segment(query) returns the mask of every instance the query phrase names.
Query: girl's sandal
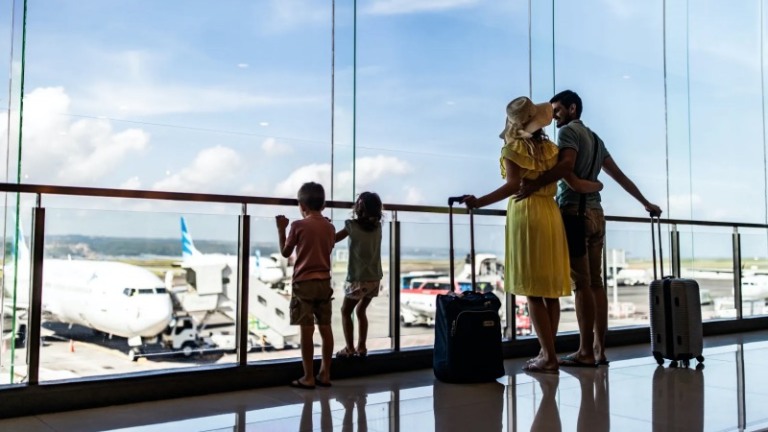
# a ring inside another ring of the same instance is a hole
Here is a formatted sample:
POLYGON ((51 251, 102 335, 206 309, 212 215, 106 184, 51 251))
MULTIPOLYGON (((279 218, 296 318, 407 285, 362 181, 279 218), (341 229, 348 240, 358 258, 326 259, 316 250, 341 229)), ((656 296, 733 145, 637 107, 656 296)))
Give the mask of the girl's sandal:
POLYGON ((350 350, 346 347, 336 353, 336 358, 349 358, 353 357, 357 354, 354 350, 350 350))

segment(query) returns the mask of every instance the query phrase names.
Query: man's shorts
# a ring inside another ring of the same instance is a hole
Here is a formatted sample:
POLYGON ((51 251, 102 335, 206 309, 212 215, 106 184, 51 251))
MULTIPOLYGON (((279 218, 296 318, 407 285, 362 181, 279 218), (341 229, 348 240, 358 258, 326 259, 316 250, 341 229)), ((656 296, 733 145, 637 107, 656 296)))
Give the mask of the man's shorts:
POLYGON ((345 284, 345 298, 352 300, 360 300, 364 298, 372 298, 378 296, 380 289, 380 281, 347 281, 345 284))
POLYGON ((316 324, 321 325, 331 325, 331 304, 333 297, 333 291, 330 279, 318 280, 297 281, 292 284, 292 296, 289 307, 290 311, 290 324, 303 326, 316 324))
MULTIPOLYGON (((585 216, 586 216, 585 227, 586 235, 585 240, 587 253, 582 257, 570 257, 571 271, 571 277, 575 285, 574 290, 586 288, 601 289, 603 286, 602 256, 605 242, 605 228, 606 224, 604 214, 602 209, 587 208, 585 216)), ((576 215, 579 206, 570 205, 562 208, 560 213, 576 215)))

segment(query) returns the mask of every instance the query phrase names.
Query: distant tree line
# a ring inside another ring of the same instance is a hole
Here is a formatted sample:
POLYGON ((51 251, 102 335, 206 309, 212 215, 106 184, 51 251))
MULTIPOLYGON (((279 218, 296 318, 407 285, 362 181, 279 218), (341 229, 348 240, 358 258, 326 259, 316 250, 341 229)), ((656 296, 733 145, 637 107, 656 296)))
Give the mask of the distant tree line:
MULTIPOLYGON (((181 257, 181 243, 179 239, 173 238, 139 238, 101 237, 77 235, 62 235, 60 236, 46 236, 45 245, 45 252, 46 256, 57 258, 68 257, 66 256, 94 259, 105 257, 134 257, 146 255, 170 257, 181 257)), ((195 245, 202 253, 211 253, 237 255, 237 243, 232 241, 203 240, 195 239, 195 245)), ((255 254, 258 249, 263 256, 279 251, 277 245, 269 243, 258 243, 251 246, 251 255, 255 254)), ((13 239, 6 239, 6 255, 12 255, 13 247, 13 239)))

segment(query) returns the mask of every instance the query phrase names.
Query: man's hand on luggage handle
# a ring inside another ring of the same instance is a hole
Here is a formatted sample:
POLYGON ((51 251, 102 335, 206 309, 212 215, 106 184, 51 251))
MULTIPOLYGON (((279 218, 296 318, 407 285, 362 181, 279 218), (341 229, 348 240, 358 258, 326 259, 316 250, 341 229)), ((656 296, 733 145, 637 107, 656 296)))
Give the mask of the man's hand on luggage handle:
POLYGON ((662 211, 660 207, 659 206, 649 202, 647 203, 646 203, 644 207, 649 213, 652 217, 660 217, 662 213, 662 211))

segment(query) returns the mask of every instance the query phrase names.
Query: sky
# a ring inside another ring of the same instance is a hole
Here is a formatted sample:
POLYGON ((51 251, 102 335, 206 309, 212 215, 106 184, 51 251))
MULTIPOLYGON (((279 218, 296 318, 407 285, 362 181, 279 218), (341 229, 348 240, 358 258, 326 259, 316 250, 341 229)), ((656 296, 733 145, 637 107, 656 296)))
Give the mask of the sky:
MULTIPOLYGON (((356 54, 353 48, 354 16, 351 0, 336 1, 335 56, 332 70, 331 1, 310 0, 208 1, 28 0, 21 177, 24 183, 291 197, 304 181, 319 181, 329 189, 333 177, 333 199, 350 200, 362 190, 378 191, 386 203, 444 205, 446 196, 465 193, 484 194, 501 185, 498 156, 506 102, 529 91, 529 64, 535 101, 547 101, 555 92, 570 88, 580 93, 585 103, 583 120, 603 138, 616 162, 647 196, 673 218, 765 223, 765 157, 759 1, 691 0, 687 11, 684 2, 667 2, 667 39, 663 39, 663 1, 605 0, 563 1, 545 2, 533 2, 529 63, 528 2, 467 0, 358 0, 356 54)), ((197 215, 198 238, 232 238, 237 206, 45 198, 52 222, 48 232, 175 237, 180 214, 197 215)), ((0 39, 0 79, 11 86, 0 90, 0 140, 12 137, 8 157, 16 161, 21 29, 18 18, 13 32, 16 49, 11 62, 11 41, 0 39)), ((444 217, 402 213, 399 218, 419 228, 405 240, 415 245, 443 244, 444 217)), ((609 215, 644 216, 643 208, 605 175, 604 206, 609 215)), ((731 236, 728 228, 705 233, 698 229, 684 245, 690 254, 722 254, 720 243, 731 236)), ((648 248, 647 227, 615 225, 617 246, 639 252, 648 248)), ((11 34, 11 0, 0 1, 0 33, 11 34)), ((499 219, 488 219, 482 241, 498 244, 499 219)), ((266 234, 276 208, 253 208, 266 234)), ((765 233, 755 233, 751 253, 768 255, 765 233)), ((13 164, 2 176, 14 180, 17 172, 13 164)), ((295 209, 284 209, 290 218, 299 216, 295 209)), ((334 219, 344 219, 346 212, 333 212, 334 219)))

